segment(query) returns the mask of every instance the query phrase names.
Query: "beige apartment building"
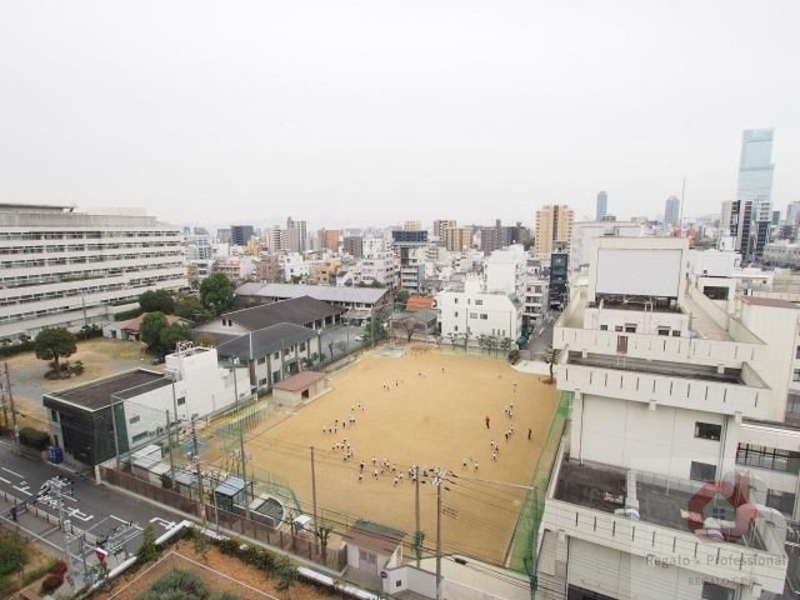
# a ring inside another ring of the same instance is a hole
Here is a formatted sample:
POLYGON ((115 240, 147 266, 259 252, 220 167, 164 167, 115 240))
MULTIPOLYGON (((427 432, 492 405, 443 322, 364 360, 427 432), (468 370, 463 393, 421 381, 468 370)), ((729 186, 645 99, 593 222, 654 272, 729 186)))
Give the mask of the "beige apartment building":
POLYGON ((571 239, 574 217, 574 211, 567 205, 547 205, 536 211, 535 235, 534 250, 537 257, 544 258, 549 257, 556 247, 567 248, 571 239))

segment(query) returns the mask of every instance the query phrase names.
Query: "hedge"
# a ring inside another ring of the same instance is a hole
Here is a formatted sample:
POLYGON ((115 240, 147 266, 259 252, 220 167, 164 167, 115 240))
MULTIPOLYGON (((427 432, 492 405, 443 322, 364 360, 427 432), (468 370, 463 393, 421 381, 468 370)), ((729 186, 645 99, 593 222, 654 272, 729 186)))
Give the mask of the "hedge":
POLYGON ((48 433, 29 427, 25 427, 20 430, 19 435, 21 444, 40 451, 46 450, 50 444, 50 438, 48 433))

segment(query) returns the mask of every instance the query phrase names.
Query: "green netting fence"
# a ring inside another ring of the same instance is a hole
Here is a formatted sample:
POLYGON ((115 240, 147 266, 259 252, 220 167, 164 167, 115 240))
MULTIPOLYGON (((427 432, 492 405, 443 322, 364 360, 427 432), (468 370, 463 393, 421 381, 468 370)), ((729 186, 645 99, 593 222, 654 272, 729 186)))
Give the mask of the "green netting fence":
POLYGON ((551 420, 541 452, 533 471, 529 489, 522 504, 514 535, 508 549, 505 563, 508 568, 531 576, 535 562, 533 558, 535 538, 534 532, 538 532, 544 510, 544 501, 560 444, 569 415, 573 396, 573 392, 561 392, 559 402, 551 420))

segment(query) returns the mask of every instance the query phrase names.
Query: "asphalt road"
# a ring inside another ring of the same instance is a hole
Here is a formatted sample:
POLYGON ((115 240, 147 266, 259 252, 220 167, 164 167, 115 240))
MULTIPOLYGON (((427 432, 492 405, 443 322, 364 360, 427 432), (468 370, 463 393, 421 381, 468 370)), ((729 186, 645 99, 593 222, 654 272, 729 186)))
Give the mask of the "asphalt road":
MULTIPOLYGON (((69 520, 75 535, 71 535, 70 549, 73 554, 80 555, 81 537, 89 543, 83 543, 83 551, 89 565, 98 563, 94 553, 95 539, 106 540, 106 548, 113 552, 108 561, 111 566, 136 553, 141 543, 143 529, 151 522, 155 527, 157 536, 169 530, 185 518, 167 509, 76 475, 53 465, 14 454, 4 445, 0 445, 0 490, 54 517, 58 516, 59 494, 65 521, 69 520), (58 480, 70 482, 59 486, 58 480), (46 483, 49 490, 41 493, 46 483), (55 491, 56 486, 61 488, 60 494, 55 491)), ((19 508, 17 519, 20 526, 42 538, 47 546, 64 548, 64 535, 57 525, 57 519, 48 520, 45 515, 36 516, 33 510, 24 511, 19 508)), ((9 517, 13 501, 5 501, 0 493, 0 514, 9 517)))
POLYGON ((330 343, 333 342, 333 353, 336 358, 343 356, 349 352, 364 346, 365 342, 355 339, 364 334, 364 328, 359 326, 352 326, 338 325, 323 330, 321 337, 321 344, 322 350, 326 355, 330 355, 330 343), (340 342, 345 346, 341 349, 338 347, 340 342))

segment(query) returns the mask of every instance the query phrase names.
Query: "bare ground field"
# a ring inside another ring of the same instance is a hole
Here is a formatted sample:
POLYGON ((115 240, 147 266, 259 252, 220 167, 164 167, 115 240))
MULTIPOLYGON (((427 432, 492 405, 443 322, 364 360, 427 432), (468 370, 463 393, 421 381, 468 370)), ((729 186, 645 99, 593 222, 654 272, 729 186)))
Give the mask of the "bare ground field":
MULTIPOLYGON (((441 468, 450 471, 442 491, 442 543, 444 552, 464 554, 502 565, 512 537, 526 489, 529 483, 558 400, 555 388, 542 382, 539 376, 519 373, 504 361, 442 352, 428 346, 413 346, 401 357, 391 357, 380 351, 364 354, 360 361, 330 376, 331 391, 294 411, 277 425, 269 424, 247 435, 246 451, 253 456, 247 467, 258 480, 274 480, 293 488, 305 513, 312 514, 311 447, 315 448, 315 470, 317 501, 320 515, 340 533, 356 519, 368 519, 406 531, 406 545, 411 545, 415 526, 415 485, 408 477, 412 464, 426 469, 441 468), (374 459, 396 465, 374 476, 374 459), (490 442, 495 441, 500 449, 494 461, 490 442), (356 419, 354 426, 342 427, 352 413, 356 419), (360 462, 365 462, 363 480, 359 480, 360 462), (513 419, 504 411, 513 402, 513 419), (505 434, 513 425, 515 433, 506 441, 505 434), (347 443, 354 456, 345 460, 347 443), (395 484, 395 476, 401 472, 404 477, 395 484)), ((426 550, 434 549, 436 528, 436 489, 429 475, 420 487, 420 521, 426 550)), ((210 444, 202 461, 222 465, 219 444, 210 444)))
POLYGON ((14 398, 20 420, 20 426, 28 425, 41 428, 42 424, 47 422, 43 411, 41 398, 43 393, 68 388, 122 371, 139 367, 159 370, 149 364, 149 356, 144 354, 142 344, 135 342, 96 338, 78 342, 78 351, 67 359, 71 362, 82 361, 86 370, 80 375, 63 380, 48 380, 43 377, 49 368, 47 362, 36 358, 33 352, 16 355, 4 360, 8 365, 14 398))

